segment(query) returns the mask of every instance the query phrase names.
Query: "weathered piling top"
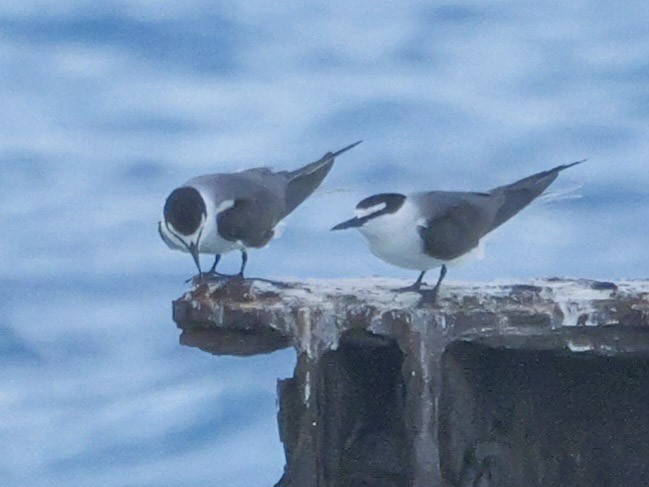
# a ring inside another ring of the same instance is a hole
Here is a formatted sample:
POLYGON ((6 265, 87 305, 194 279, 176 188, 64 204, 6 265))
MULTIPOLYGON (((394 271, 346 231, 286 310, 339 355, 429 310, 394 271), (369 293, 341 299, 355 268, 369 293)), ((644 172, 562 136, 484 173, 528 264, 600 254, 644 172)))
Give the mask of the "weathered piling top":
POLYGON ((181 343, 216 354, 251 355, 293 346, 299 352, 294 377, 279 382, 279 428, 287 462, 279 487, 346 487, 364 485, 385 487, 570 485, 578 487, 597 485, 645 486, 649 468, 649 425, 647 410, 649 391, 649 281, 601 281, 553 279, 525 282, 444 284, 435 306, 421 304, 418 293, 396 293, 390 290, 404 285, 401 281, 374 279, 272 283, 254 279, 201 283, 174 302, 174 319, 182 330, 181 343))
POLYGON ((173 303, 173 319, 182 330, 181 343, 216 354, 246 355, 269 352, 291 346, 311 356, 318 356, 324 351, 337 348, 341 340, 378 345, 387 338, 405 344, 409 333, 421 333, 432 326, 443 342, 459 339, 483 342, 491 346, 555 349, 563 347, 571 351, 584 351, 602 354, 646 350, 646 344, 637 335, 638 328, 649 327, 649 281, 635 280, 612 282, 560 279, 535 280, 523 283, 508 282, 444 284, 436 306, 421 305, 418 293, 396 293, 390 290, 405 284, 398 280, 368 278, 340 280, 309 280, 302 282, 274 283, 256 279, 216 281, 198 284, 173 303), (613 349, 609 338, 606 343, 598 343, 598 329, 605 327, 618 333, 613 349), (582 338, 584 330, 590 339, 582 338))

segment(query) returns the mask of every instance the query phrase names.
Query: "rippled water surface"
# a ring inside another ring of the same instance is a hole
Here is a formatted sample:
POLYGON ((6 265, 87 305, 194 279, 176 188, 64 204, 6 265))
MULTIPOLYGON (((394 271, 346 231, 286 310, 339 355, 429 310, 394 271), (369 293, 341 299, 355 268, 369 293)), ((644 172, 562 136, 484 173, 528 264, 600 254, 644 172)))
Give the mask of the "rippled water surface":
MULTIPOLYGON (((364 143, 339 159, 322 189, 291 216, 283 236, 263 251, 252 252, 248 269, 253 275, 332 278, 379 275, 415 279, 413 273, 391 267, 371 256, 357 233, 328 233, 330 226, 349 217, 357 200, 375 192, 442 188, 484 190, 551 167, 587 157, 589 162, 564 173, 554 189, 575 191, 582 197, 534 205, 489 237, 483 259, 449 271, 449 280, 575 276, 612 279, 649 276, 647 215, 649 175, 649 4, 641 2, 416 2, 227 2, 91 1, 8 1, 0 5, 0 169, 0 229, 0 362, 0 483, 4 486, 183 486, 266 487, 280 477, 284 459, 275 426, 275 379, 292 374, 293 352, 243 359, 213 356, 179 346, 169 302, 183 292, 194 267, 189 256, 169 251, 159 239, 155 227, 167 192, 193 175, 263 165, 292 169, 361 138, 364 143)), ((238 257, 226 256, 223 269, 237 269, 238 257)))

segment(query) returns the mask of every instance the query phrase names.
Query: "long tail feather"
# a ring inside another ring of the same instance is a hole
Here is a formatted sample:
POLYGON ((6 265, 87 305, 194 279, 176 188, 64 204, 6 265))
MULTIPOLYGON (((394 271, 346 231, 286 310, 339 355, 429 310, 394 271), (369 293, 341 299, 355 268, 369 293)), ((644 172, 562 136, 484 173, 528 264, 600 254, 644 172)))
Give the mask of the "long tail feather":
POLYGON ((532 204, 551 204, 559 201, 574 200, 582 198, 584 196, 579 192, 583 188, 583 184, 573 184, 573 185, 564 187, 551 191, 547 191, 540 195, 532 204))

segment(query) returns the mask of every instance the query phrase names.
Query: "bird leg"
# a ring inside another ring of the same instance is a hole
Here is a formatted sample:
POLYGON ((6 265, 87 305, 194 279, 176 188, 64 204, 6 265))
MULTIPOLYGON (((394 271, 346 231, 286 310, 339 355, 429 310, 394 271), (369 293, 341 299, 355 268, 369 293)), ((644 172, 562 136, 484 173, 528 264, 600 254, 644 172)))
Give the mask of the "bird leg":
POLYGON ((216 253, 214 262, 208 273, 216 273, 216 268, 221 258, 221 254, 217 254, 216 253))
POLYGON ((392 291, 397 292, 419 292, 421 287, 423 278, 426 271, 422 271, 417 279, 412 285, 401 288, 392 289, 392 291))
POLYGON ((418 290, 422 296, 421 304, 435 304, 437 299, 439 289, 442 282, 446 274, 447 270, 446 266, 442 264, 439 277, 435 285, 432 290, 418 290))
POLYGON ((203 274, 206 279, 221 279, 231 277, 225 274, 216 271, 216 268, 221 258, 221 254, 216 254, 214 262, 210 270, 203 274))
POLYGON ((248 258, 247 252, 245 250, 241 250, 242 260, 240 271, 236 274, 224 274, 216 271, 216 268, 221 258, 221 254, 216 254, 214 263, 209 271, 200 274, 187 280, 186 282, 191 282, 195 284, 208 280, 225 279, 243 279, 244 273, 248 258))
POLYGON ((246 266, 248 258, 247 252, 246 251, 242 249, 241 251, 242 261, 241 267, 239 273, 236 275, 240 278, 244 278, 244 270, 246 266))
MULTIPOLYGON (((209 271, 201 273, 198 275, 186 280, 186 283, 191 282, 195 285, 209 280, 226 279, 242 279, 247 262, 248 257, 246 252, 242 249, 242 264, 239 273, 235 274, 224 274, 216 271, 216 268, 219 263, 221 258, 221 254, 216 254, 214 262, 209 271)), ((254 280, 268 283, 281 288, 290 288, 290 284, 263 278, 250 278, 254 280)))
MULTIPOLYGON (((248 255, 245 250, 241 250, 242 262, 241 267, 239 273, 228 277, 239 279, 244 279, 244 272, 248 259, 248 255)), ((256 278, 247 278, 252 281, 252 280, 257 281, 268 283, 281 288, 288 288, 292 287, 288 284, 277 281, 272 280, 263 278, 256 278)))
POLYGON ((220 278, 224 278, 229 276, 218 272, 216 272, 216 268, 221 258, 221 254, 216 254, 214 263, 213 264, 209 271, 200 273, 192 278, 186 280, 185 283, 191 282, 195 284, 205 281, 220 278))

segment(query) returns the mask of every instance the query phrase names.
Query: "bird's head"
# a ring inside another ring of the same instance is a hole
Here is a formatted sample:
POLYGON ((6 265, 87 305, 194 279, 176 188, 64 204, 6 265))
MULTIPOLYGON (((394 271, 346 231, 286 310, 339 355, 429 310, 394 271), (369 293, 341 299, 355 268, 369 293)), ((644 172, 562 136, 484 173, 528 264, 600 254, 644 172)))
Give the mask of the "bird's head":
POLYGON ((164 221, 160 223, 159 228, 161 236, 168 245, 179 249, 188 251, 192 256, 200 272, 201 272, 198 254, 199 244, 207 216, 206 204, 199 191, 192 187, 187 186, 174 189, 166 200, 163 211, 164 221))
POLYGON ((398 211, 404 203, 406 198, 405 195, 394 193, 382 193, 365 198, 357 204, 355 211, 355 217, 351 219, 334 226, 331 230, 339 230, 351 228, 356 228, 360 229, 369 222, 377 221, 383 215, 389 215, 398 211))

